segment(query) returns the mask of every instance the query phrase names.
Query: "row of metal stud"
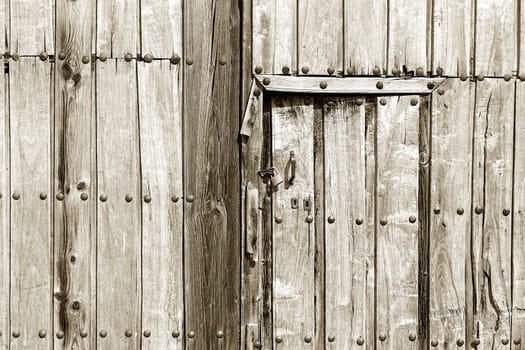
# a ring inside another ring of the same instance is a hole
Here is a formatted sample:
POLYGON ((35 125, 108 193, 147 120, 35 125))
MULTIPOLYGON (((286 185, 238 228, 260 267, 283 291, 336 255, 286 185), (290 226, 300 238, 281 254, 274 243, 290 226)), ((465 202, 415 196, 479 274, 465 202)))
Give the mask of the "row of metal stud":
MULTIPOLYGON (((61 201, 65 199, 65 195, 61 192, 56 195, 56 200, 61 201)), ((15 200, 20 200, 21 196, 19 192, 14 192, 11 197, 15 200)), ((101 202, 105 202, 108 200, 108 196, 104 194, 100 194, 99 198, 101 202)), ((127 203, 132 202, 134 196, 127 194, 124 198, 127 203)), ((46 200, 48 196, 46 192, 41 192, 38 197, 42 200, 46 200)), ((89 194, 85 193, 81 193, 80 197, 84 202, 89 198, 89 194)), ((143 198, 144 202, 148 203, 151 202, 152 198, 150 195, 145 195, 143 198)), ((194 196, 189 194, 186 198, 187 202, 194 202, 194 196)), ((181 197, 177 196, 172 196, 171 198, 172 202, 178 202, 181 197)), ((4 198, 0 192, 0 199, 4 198)))
MULTIPOLYGON (((47 334, 45 330, 40 330, 38 334, 38 338, 46 338, 47 334)), ((107 337, 108 333, 106 330, 102 330, 98 333, 100 337, 103 338, 107 337)), ((22 334, 18 331, 12 331, 12 338, 19 338, 22 334)), ((144 337, 149 338, 152 334, 151 330, 146 330, 142 333, 144 337)), ((125 337, 129 337, 133 336, 133 332, 129 329, 124 332, 125 337)), ((88 332, 82 329, 79 334, 83 338, 88 337, 88 332)), ((56 333, 56 338, 60 339, 64 338, 65 334, 61 331, 56 333)), ((171 334, 173 338, 177 338, 181 335, 179 331, 173 331, 171 334)), ((221 331, 217 331, 217 338, 223 338, 225 334, 221 331)), ((191 330, 188 334, 188 338, 195 338, 195 333, 191 330)), ((3 334, 0 330, 0 336, 3 334)))

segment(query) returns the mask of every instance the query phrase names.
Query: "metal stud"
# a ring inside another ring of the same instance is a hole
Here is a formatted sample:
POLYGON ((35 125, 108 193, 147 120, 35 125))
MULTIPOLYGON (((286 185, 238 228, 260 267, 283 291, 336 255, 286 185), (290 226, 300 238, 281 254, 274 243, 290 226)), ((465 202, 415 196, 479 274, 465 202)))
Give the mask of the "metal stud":
POLYGON ((255 341, 254 344, 254 348, 259 349, 263 348, 262 347, 262 345, 260 341, 255 341))
POLYGON ((308 215, 305 220, 307 223, 312 223, 313 221, 313 217, 310 215, 308 215))
POLYGON ((416 216, 413 215, 409 217, 409 222, 411 223, 415 223, 417 219, 416 216))
POLYGON ((445 92, 443 88, 439 88, 437 91, 439 95, 443 95, 445 92))
POLYGON ((127 329, 124 334, 125 334, 126 338, 127 336, 128 338, 132 336, 132 331, 129 329, 127 329))
POLYGON ((187 59, 186 57, 186 64, 191 66, 192 64, 193 66, 194 61, 193 59, 188 57, 187 59))
POLYGON ((438 340, 432 340, 431 342, 431 346, 433 347, 437 347, 439 343, 438 340))
POLYGON ((416 340, 416 335, 413 333, 412 332, 409 336, 409 340, 412 342, 416 340))
POLYGON ((419 66, 416 70, 416 76, 419 76, 420 77, 424 75, 424 72, 422 68, 420 67, 419 66))
POLYGON ((254 94, 255 97, 259 97, 261 95, 261 91, 259 89, 255 89, 253 94, 254 94))
POLYGON ((226 58, 222 57, 219 59, 219 64, 223 66, 226 65, 227 61, 226 58))
POLYGON ((177 203, 179 201, 179 197, 174 195, 171 197, 172 202, 177 203))
POLYGON ((471 345, 472 347, 476 347, 480 345, 480 341, 479 339, 475 339, 471 341, 471 345))
POLYGON ((20 194, 18 192, 14 192, 12 196, 13 199, 15 200, 19 200, 20 198, 20 194))
POLYGON ((47 194, 45 192, 41 192, 39 196, 41 200, 46 200, 47 198, 47 194))
POLYGON ((509 343, 509 339, 506 337, 505 337, 501 339, 501 341, 503 345, 507 345, 509 343))
POLYGON ((373 75, 378 76, 381 74, 381 69, 377 66, 375 66, 372 71, 373 75))
POLYGON ((82 62, 85 64, 91 63, 89 62, 91 61, 89 56, 85 55, 87 56, 83 56, 82 58, 82 62))
POLYGON ((435 85, 433 82, 430 82, 427 84, 427 88, 430 90, 434 89, 435 85))
POLYGON ((356 218, 355 222, 356 222, 357 225, 362 225, 363 223, 363 219, 361 218, 356 218))
POLYGON ((59 60, 64 60, 66 58, 66 54, 64 52, 60 52, 58 56, 59 60))
POLYGON ((180 332, 178 331, 173 331, 172 333, 172 337, 174 338, 178 338, 180 336, 180 332))
POLYGON ((364 339, 361 337, 359 337, 356 342, 358 344, 356 345, 362 346, 364 343, 364 339))
POLYGON ((148 53, 148 55, 147 53, 144 57, 144 62, 149 63, 151 63, 153 60, 153 55, 148 53))
POLYGON ((81 200, 86 201, 88 198, 89 197, 87 193, 82 193, 80 196, 81 200))
POLYGON ((268 85, 269 85, 271 81, 269 81, 271 80, 267 77, 263 79, 263 84, 267 86, 268 85))
POLYGON ((385 98, 381 98, 380 100, 380 104, 382 105, 386 105, 387 104, 387 100, 385 98))
POLYGON ((462 81, 466 81, 468 79, 467 75, 463 73, 462 75, 461 73, 460 80, 462 81))
POLYGON ((441 210, 440 207, 435 207, 434 210, 435 215, 436 214, 440 214, 441 210))
POLYGON ((180 63, 180 57, 178 55, 174 54, 170 59, 170 63, 176 65, 180 63))
POLYGON ((413 106, 417 106, 418 102, 418 99, 416 98, 412 98, 410 102, 411 105, 413 106))
POLYGON ((75 263, 76 262, 76 258, 75 255, 71 255, 70 257, 70 261, 71 263, 75 263))
POLYGON ((18 331, 13 331, 12 334, 13 337, 16 338, 20 337, 20 332, 18 331))
POLYGON ((519 78, 521 81, 525 81, 525 73, 521 73, 519 76, 519 78))
POLYGON ((304 74, 308 74, 309 70, 309 67, 305 66, 304 65, 301 69, 301 72, 304 74))
POLYGON ((133 198, 131 195, 127 194, 125 197, 125 201, 129 203, 130 202, 134 199, 133 198))
POLYGON ((224 332, 220 330, 219 331, 218 330, 216 334, 217 338, 218 338, 220 339, 224 337, 224 332))
POLYGON ((80 308, 80 302, 78 301, 74 301, 72 304, 72 309, 75 310, 79 310, 80 308))
POLYGON ((399 76, 401 72, 400 71, 398 68, 393 68, 392 70, 392 74, 395 76, 399 76))
POLYGON ((188 337, 192 339, 193 338, 195 337, 195 332, 194 331, 190 331, 189 333, 188 331, 188 337))
POLYGON ((18 61, 20 57, 21 56, 17 53, 15 53, 12 55, 12 59, 15 61, 18 61))
POLYGON ((335 73, 335 69, 333 67, 329 67, 327 70, 327 72, 330 76, 331 75, 335 73))
POLYGON ((480 206, 476 206, 475 209, 475 213, 477 214, 481 214, 483 212, 483 208, 480 206))
POLYGON ((48 58, 48 53, 44 51, 39 54, 39 58, 43 61, 46 61, 48 58))
POLYGON ((335 221, 335 217, 331 215, 328 217, 328 223, 333 224, 335 221))
POLYGON ((99 333, 100 337, 105 338, 107 335, 107 331, 105 330, 101 330, 99 333))
POLYGON ((458 347, 462 347, 464 344, 464 340, 462 339, 457 339, 456 343, 458 347))
POLYGON ((354 69, 353 67, 349 67, 348 69, 347 67, 347 74, 349 75, 353 75, 354 73, 354 69))
POLYGON ((386 339, 387 338, 385 334, 380 334, 379 336, 379 340, 382 342, 384 342, 386 339))
POLYGON ((149 330, 145 330, 143 333, 144 337, 148 338, 149 337, 151 336, 151 331, 149 330))
POLYGON ((511 79, 511 75, 507 73, 507 74, 504 75, 504 80, 506 81, 510 81, 511 79))
POLYGON ((307 106, 312 104, 313 100, 312 102, 312 98, 308 97, 306 97, 304 101, 305 105, 307 105, 307 106))
POLYGON ((290 68, 287 66, 283 66, 282 69, 282 73, 286 75, 288 75, 290 72, 290 68))
POLYGON ((438 76, 442 76, 443 74, 443 68, 439 67, 437 67, 436 72, 436 73, 438 76))
POLYGON ((385 226, 387 223, 387 219, 384 218, 380 220, 380 224, 383 226, 385 226))
MULTIPOLYGON (((59 330, 56 334, 56 336, 59 340, 60 339, 64 338, 64 332, 60 331, 59 330)), ((102 334, 101 335, 102 337, 102 334)))
POLYGON ((46 331, 44 330, 40 330, 38 336, 39 334, 39 338, 45 338, 46 336, 46 331))
POLYGON ((103 194, 102 193, 99 197, 100 201, 102 202, 106 202, 108 198, 107 195, 103 194))
POLYGON ((130 62, 131 61, 133 57, 131 53, 126 53, 124 57, 124 58, 126 62, 130 62))
POLYGON ((459 215, 463 215, 464 213, 464 209, 461 207, 460 206, 457 210, 457 214, 459 215))
POLYGON ((513 342, 515 345, 519 345, 521 342, 521 338, 517 338, 513 340, 513 342))
POLYGON ((485 75, 482 73, 478 75, 477 78, 479 81, 483 81, 485 79, 485 75))
POLYGON ((383 89, 384 85, 382 81, 378 81, 376 84, 376 88, 379 89, 383 89))
POLYGON ((102 54, 99 56, 99 60, 102 62, 105 62, 107 60, 107 56, 106 54, 102 54))
POLYGON ((502 213, 504 216, 508 216, 510 214, 510 210, 505 208, 506 209, 503 209, 502 213))
POLYGON ((260 74, 264 71, 263 70, 262 66, 256 66, 255 68, 255 72, 256 74, 260 74))
POLYGON ((194 201, 194 197, 193 195, 190 195, 186 196, 187 203, 188 202, 192 202, 194 201))
POLYGON ((281 336, 276 336, 275 340, 277 344, 278 342, 278 344, 282 343, 283 339, 281 336))
POLYGON ((365 101, 361 98, 358 98, 356 101, 356 105, 361 106, 364 102, 365 101))
POLYGON ((328 336, 328 341, 330 342, 334 342, 336 338, 335 335, 332 334, 328 336))
POLYGON ((327 87, 327 83, 326 81, 322 81, 320 84, 320 88, 322 89, 326 89, 327 87))
POLYGON ((87 337, 88 333, 87 331, 83 330, 80 331, 80 336, 83 338, 87 337))
POLYGON ((145 195, 144 198, 144 202, 148 203, 151 202, 151 198, 152 199, 150 195, 145 195))
POLYGON ((311 343, 312 339, 312 337, 310 336, 306 336, 305 335, 304 340, 306 343, 311 343))

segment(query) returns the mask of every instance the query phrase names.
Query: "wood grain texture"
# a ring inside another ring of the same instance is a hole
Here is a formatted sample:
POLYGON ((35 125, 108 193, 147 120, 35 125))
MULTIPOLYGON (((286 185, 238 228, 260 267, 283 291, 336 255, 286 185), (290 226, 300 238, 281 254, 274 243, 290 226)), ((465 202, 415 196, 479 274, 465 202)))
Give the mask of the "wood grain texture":
POLYGON ((513 259, 512 302, 512 338, 525 340, 525 252, 522 248, 525 244, 525 182, 521 181, 525 176, 525 120, 521 117, 525 111, 525 83, 521 82, 516 82, 516 97, 515 101, 516 105, 515 124, 514 186, 513 217, 513 228, 512 255, 513 259))
MULTIPOLYGON (((373 345, 373 337, 369 340, 367 330, 374 327, 374 306, 369 304, 370 296, 375 291, 368 286, 373 285, 374 255, 374 240, 368 240, 367 190, 366 182, 371 180, 367 175, 368 166, 366 156, 368 122, 376 116, 373 109, 371 117, 366 115, 368 109, 366 104, 356 104, 356 98, 344 98, 328 99, 324 114, 324 123, 325 151, 324 155, 325 173, 324 185, 325 193, 325 214, 327 222, 325 226, 326 310, 326 334, 335 336, 337 348, 356 349, 360 347, 357 341, 373 345)), ((326 340, 326 347, 330 348, 331 343, 326 340)))
POLYGON ((142 349, 183 349, 183 337, 173 338, 172 331, 179 331, 182 335, 184 306, 183 299, 183 206, 181 200, 173 201, 172 197, 178 198, 182 196, 182 116, 181 72, 178 65, 171 65, 169 61, 138 62, 138 92, 139 104, 141 169, 143 202, 142 207, 142 292, 144 296, 142 304, 142 329, 151 331, 151 337, 143 338, 142 349))
POLYGON ((379 68, 381 73, 386 73, 387 59, 387 44, 388 0, 370 1, 361 0, 355 1, 345 0, 344 4, 345 10, 344 17, 344 51, 345 73, 349 73, 348 69, 351 68, 351 73, 358 75, 372 75, 375 67, 379 68))
MULTIPOLYGON (((12 53, 18 53, 20 56, 25 55, 38 55, 42 52, 46 52, 50 55, 54 55, 55 41, 55 17, 55 8, 53 0, 17 0, 4 3, 9 3, 10 17, 10 33, 9 47, 12 53)), ((0 40, 4 43, 4 36, 0 40)))
POLYGON ((43 62, 36 58, 22 58, 18 61, 10 63, 10 74, 9 81, 10 95, 11 187, 13 195, 11 202, 11 306, 11 327, 13 332, 19 332, 19 337, 11 337, 10 349, 49 349, 52 345, 53 324, 52 295, 53 270, 52 265, 52 201, 51 176, 52 172, 51 157, 52 124, 53 66, 48 62, 43 62), (40 338, 38 333, 42 330, 48 335, 44 338, 40 338), (40 199, 41 194, 45 194, 45 200, 40 199))
POLYGON ((182 11, 183 0, 142 0, 140 3, 140 24, 141 50, 142 54, 151 54, 156 58, 168 58, 174 55, 182 56, 182 46, 183 37, 182 32, 183 10, 182 11))
POLYGON ((99 201, 97 207, 97 329, 99 336, 97 342, 97 349, 140 349, 141 335, 141 200, 139 144, 137 107, 136 62, 126 62, 121 59, 111 59, 105 62, 97 61, 97 183, 99 196, 107 196, 107 202, 99 201), (114 91, 120 91, 118 100, 114 96, 114 91), (131 331, 132 337, 124 336, 127 330, 131 331), (101 332, 108 332, 106 337, 100 336, 101 332))
POLYGON ((433 63, 432 72, 436 75, 440 68, 443 75, 450 76, 458 76, 470 74, 470 67, 473 43, 472 12, 474 4, 474 0, 459 0, 455 1, 439 0, 435 0, 433 6, 433 51, 433 63))
POLYGON ((517 36, 518 20, 517 16, 518 0, 486 0, 482 1, 476 1, 477 7, 476 11, 475 64, 475 75, 483 74, 491 76, 502 76, 505 74, 510 74, 517 69, 517 36))
POLYGON ((457 349, 457 340, 466 341, 466 288, 470 286, 466 276, 467 254, 470 231, 472 149, 474 93, 474 84, 450 78, 441 88, 440 93, 433 93, 432 112, 432 163, 431 192, 432 208, 440 208, 439 213, 429 212, 431 229, 430 252, 430 341, 438 341, 437 349, 457 349), (458 214, 459 207, 463 209, 463 215, 458 214))
POLYGON ((240 334, 240 256, 240 212, 239 149, 238 138, 240 120, 239 109, 240 57, 239 53, 240 37, 240 15, 239 2, 210 0, 199 1, 187 0, 185 4, 185 54, 195 62, 191 65, 185 65, 184 78, 184 157, 185 198, 194 197, 192 202, 185 201, 184 215, 185 229, 185 273, 186 331, 195 333, 195 337, 187 341, 187 349, 211 349, 218 348, 231 349, 239 346, 240 334), (226 60, 225 66, 218 63, 221 56, 226 60), (223 332, 224 338, 216 337, 219 331, 223 332))
POLYGON ((100 0, 96 2, 97 9, 96 14, 96 52, 98 56, 104 55, 107 57, 122 58, 128 53, 135 57, 140 51, 140 36, 138 32, 140 27, 138 1, 134 0, 127 0, 123 1, 117 0, 100 0))
POLYGON ((288 67, 291 74, 296 74, 298 70, 297 63, 297 0, 253 0, 252 21, 253 19, 253 32, 252 36, 253 52, 252 68, 261 67, 264 74, 281 74, 283 71, 283 67, 288 67))
POLYGON ((95 0, 81 1, 55 0, 56 4, 56 51, 61 54, 65 55, 65 59, 75 73, 83 66, 82 60, 86 55, 91 61, 91 54, 95 52, 95 33, 96 29, 95 24, 96 4, 95 0))
POLYGON ((418 224, 410 222, 410 216, 418 217, 419 125, 419 106, 410 104, 413 98, 420 100, 414 96, 381 97, 387 104, 378 103, 377 142, 377 204, 376 279, 376 328, 377 334, 387 336, 384 342, 377 341, 377 349, 417 349, 419 340, 410 341, 410 335, 416 336, 418 332, 418 224))
POLYGON ((308 74, 321 75, 327 75, 328 69, 332 68, 338 73, 342 73, 343 69, 343 58, 344 54, 343 49, 343 20, 344 16, 343 5, 343 0, 328 0, 324 1, 308 0, 298 0, 298 68, 300 74, 304 74, 303 67, 308 67, 308 74))
POLYGON ((274 346, 286 349, 311 349, 312 345, 305 342, 304 337, 315 337, 314 285, 315 227, 313 207, 314 201, 314 172, 313 123, 314 107, 311 97, 278 97, 272 100, 272 140, 273 144, 272 157, 273 165, 283 176, 284 182, 274 194, 273 205, 274 222, 273 227, 273 308, 274 346), (296 170, 293 184, 287 184, 287 180, 291 175, 290 152, 295 152, 296 170), (303 200, 311 201, 310 209, 305 210, 303 200), (294 210, 290 204, 293 199, 297 200, 298 207, 294 210), (277 344, 277 339, 283 340, 277 344), (311 220, 307 222, 308 215, 311 220))
POLYGON ((475 110, 473 170, 473 206, 483 207, 483 213, 472 217, 472 248, 471 267, 473 272, 474 324, 467 325, 480 339, 481 343, 478 349, 507 349, 511 346, 502 344, 502 339, 510 339, 511 283, 511 216, 502 214, 504 210, 512 210, 513 135, 514 121, 514 103, 515 83, 497 79, 488 79, 477 83, 475 110))
POLYGON ((0 4, 0 38, 6 38, 0 42, 0 52, 4 53, 5 52, 9 52, 10 33, 9 32, 10 27, 9 24, 9 1, 2 1, 0 4))
MULTIPOLYGON (((10 316, 9 312, 10 302, 10 203, 10 154, 9 150, 10 144, 10 140, 8 100, 9 89, 7 75, 0 72, 0 177, 0 267, 0 327, 7 335, 10 334, 10 316)), ((0 349, 9 349, 9 337, 5 336, 0 339, 0 349)))
POLYGON ((391 0, 389 3, 389 26, 388 65, 388 70, 390 74, 394 68, 405 74, 412 74, 420 67, 426 75, 427 67, 427 31, 430 27, 427 22, 427 12, 431 6, 429 0, 414 1, 408 0, 391 0))
MULTIPOLYGON (((95 347, 96 335, 95 319, 96 277, 96 174, 95 169, 96 149, 94 71, 91 65, 81 64, 78 48, 64 47, 67 51, 66 60, 57 60, 55 82, 54 160, 54 191, 59 196, 63 196, 62 200, 55 200, 54 213, 54 289, 55 331, 64 333, 63 339, 54 338, 56 349, 90 349, 95 347), (90 336, 82 338, 81 333, 85 332, 90 336), (83 194, 88 196, 86 200, 80 199, 83 194)), ((89 55, 89 45, 86 49, 89 55)))

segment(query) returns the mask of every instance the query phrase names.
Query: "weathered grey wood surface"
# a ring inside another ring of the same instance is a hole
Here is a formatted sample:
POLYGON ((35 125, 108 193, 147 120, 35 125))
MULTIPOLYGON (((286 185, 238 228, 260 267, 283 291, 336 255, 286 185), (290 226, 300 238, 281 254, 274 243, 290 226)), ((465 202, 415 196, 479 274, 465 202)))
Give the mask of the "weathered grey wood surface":
MULTIPOLYGON (((1 137, 0 142, 0 239, 0 313, 0 327, 7 335, 10 334, 10 315, 9 311, 10 305, 10 136, 8 98, 8 92, 9 88, 6 74, 0 74, 0 133, 1 137)), ((5 349, 9 349, 9 337, 5 336, 0 339, 0 348, 5 349)))
POLYGON ((127 54, 135 57, 140 50, 140 35, 139 30, 140 26, 139 9, 139 2, 135 0, 117 1, 119 0, 101 0, 96 2, 97 9, 96 12, 96 52, 98 56, 121 58, 125 57, 127 54))
POLYGON ((140 25, 141 51, 143 55, 151 54, 155 57, 170 58, 176 56, 181 57, 183 44, 182 46, 183 37, 181 33, 183 29, 183 0, 142 0, 140 3, 140 25))
POLYGON ((55 4, 53 0, 18 0, 16 1, 4 1, 2 6, 7 6, 6 11, 10 14, 9 20, 0 24, 4 29, 4 33, 10 34, 9 39, 4 36, 1 37, 2 42, 8 42, 8 46, 13 54, 17 54, 21 56, 37 56, 45 51, 48 55, 53 55, 55 46, 55 4))

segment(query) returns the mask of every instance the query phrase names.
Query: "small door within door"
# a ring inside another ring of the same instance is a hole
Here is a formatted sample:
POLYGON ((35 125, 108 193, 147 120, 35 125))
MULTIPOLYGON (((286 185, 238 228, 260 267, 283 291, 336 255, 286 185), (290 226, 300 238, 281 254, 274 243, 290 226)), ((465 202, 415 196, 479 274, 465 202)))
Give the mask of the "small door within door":
POLYGON ((272 207, 272 303, 273 341, 275 349, 419 349, 426 342, 428 306, 427 294, 427 237, 428 185, 429 96, 325 96, 321 97, 280 95, 271 98, 272 164, 283 177, 283 182, 273 194, 272 207))

